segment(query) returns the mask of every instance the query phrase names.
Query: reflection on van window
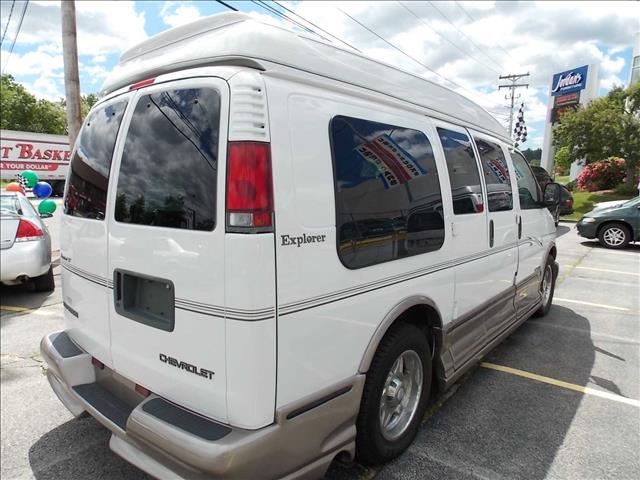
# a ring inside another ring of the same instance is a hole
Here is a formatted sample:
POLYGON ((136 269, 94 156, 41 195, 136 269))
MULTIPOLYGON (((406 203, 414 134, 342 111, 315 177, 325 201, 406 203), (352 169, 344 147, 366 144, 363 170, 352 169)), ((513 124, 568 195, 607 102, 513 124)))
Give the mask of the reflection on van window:
POLYGON ((512 210, 513 206, 513 196, 509 171, 507 162, 500 146, 494 143, 474 138, 477 147, 480 154, 481 162, 484 173, 488 196, 488 207, 490 212, 512 210))
POLYGON ((64 202, 64 212, 68 215, 96 219, 104 219, 110 168, 117 135, 127 101, 120 101, 94 110, 88 117, 77 141, 77 147, 70 164, 71 172, 66 196, 64 202))
POLYGON ((530 167, 524 157, 518 151, 510 151, 511 157, 514 167, 517 180, 520 205, 520 209, 535 209, 541 207, 540 202, 542 195, 537 181, 530 167))
POLYGON ((194 230, 214 230, 215 223, 218 135, 219 131, 220 99, 218 92, 212 89, 187 89, 157 92, 140 98, 133 114, 123 152, 118 181, 115 209, 115 219, 120 222, 194 230))
POLYGON ((484 211, 483 196, 479 173, 472 146, 468 136, 462 133, 442 128, 437 129, 443 147, 452 191, 454 214, 467 214, 480 213, 484 211))
POLYGON ((425 135, 419 131, 338 115, 331 122, 330 129, 336 188, 338 254, 343 264, 349 268, 358 268, 439 249, 444 241, 444 226, 440 185, 431 144, 425 135))

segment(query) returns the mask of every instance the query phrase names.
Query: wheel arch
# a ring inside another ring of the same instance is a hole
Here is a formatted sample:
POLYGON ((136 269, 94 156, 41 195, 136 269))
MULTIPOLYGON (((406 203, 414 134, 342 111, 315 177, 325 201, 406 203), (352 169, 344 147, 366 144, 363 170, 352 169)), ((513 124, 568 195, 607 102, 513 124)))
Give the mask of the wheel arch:
POLYGON ((622 219, 611 219, 613 220, 608 220, 604 222, 599 225, 596 231, 596 237, 598 237, 604 228, 612 224, 620 224, 624 226, 628 229, 631 236, 631 242, 635 237, 635 233, 633 228, 631 224, 626 221, 622 219))
POLYGON ((366 348, 358 369, 360 373, 366 373, 369 369, 375 354, 381 341, 390 328, 400 322, 404 322, 412 324, 424 331, 426 335, 432 350, 431 354, 434 360, 434 369, 436 366, 438 353, 442 345, 442 318, 435 302, 427 296, 411 296, 397 303, 386 315, 375 331, 366 348))

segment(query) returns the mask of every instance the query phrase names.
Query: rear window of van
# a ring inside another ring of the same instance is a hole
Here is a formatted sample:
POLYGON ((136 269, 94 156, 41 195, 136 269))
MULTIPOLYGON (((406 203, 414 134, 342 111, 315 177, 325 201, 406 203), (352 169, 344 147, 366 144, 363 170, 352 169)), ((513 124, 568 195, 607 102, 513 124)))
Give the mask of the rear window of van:
POLYGON ((118 179, 115 207, 115 218, 118 222, 183 229, 211 231, 215 226, 217 165, 220 110, 220 94, 215 90, 210 88, 163 91, 141 96, 135 108, 125 142, 118 179))
POLYGON ((70 165, 71 170, 67 192, 64 203, 64 212, 69 215, 100 220, 104 219, 110 170, 117 135, 127 103, 126 101, 119 101, 96 109, 90 113, 77 141, 77 146, 70 165))

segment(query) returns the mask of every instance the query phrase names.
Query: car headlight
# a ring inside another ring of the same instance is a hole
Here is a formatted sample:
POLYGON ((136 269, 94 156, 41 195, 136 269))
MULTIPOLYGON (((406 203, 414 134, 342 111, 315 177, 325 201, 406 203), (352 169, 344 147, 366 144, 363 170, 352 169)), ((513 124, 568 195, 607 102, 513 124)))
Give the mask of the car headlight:
POLYGON ((585 217, 582 219, 582 223, 592 223, 596 222, 596 219, 592 217, 585 217))

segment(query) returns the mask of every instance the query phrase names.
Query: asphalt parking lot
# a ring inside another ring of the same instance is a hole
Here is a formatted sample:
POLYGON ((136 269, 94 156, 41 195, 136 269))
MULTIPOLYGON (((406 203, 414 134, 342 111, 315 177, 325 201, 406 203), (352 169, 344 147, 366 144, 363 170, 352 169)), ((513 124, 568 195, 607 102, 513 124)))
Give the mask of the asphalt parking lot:
MULTIPOLYGON (((558 229, 558 258, 560 273, 553 306, 548 317, 528 320, 445 395, 433 403, 415 442, 400 458, 380 468, 335 464, 329 471, 327 478, 390 479, 516 479, 520 478, 623 479, 640 477, 640 244, 621 251, 606 250, 577 236, 572 224, 562 223, 558 229)), ((108 447, 109 433, 91 418, 73 419, 52 392, 43 374, 37 347, 43 334, 62 327, 62 310, 60 289, 50 295, 37 294, 21 288, 1 287, 1 475, 3 479, 96 478, 139 479, 148 477, 112 453, 108 447)))

